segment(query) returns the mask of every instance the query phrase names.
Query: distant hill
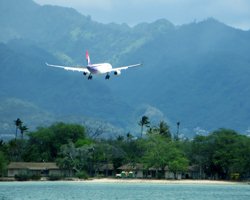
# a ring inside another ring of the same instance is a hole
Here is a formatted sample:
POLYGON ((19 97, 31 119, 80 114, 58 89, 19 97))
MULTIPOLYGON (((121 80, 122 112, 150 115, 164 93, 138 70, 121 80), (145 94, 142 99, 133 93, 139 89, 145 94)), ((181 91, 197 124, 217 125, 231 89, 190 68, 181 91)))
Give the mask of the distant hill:
MULTIPOLYGON (((125 24, 102 24, 91 20, 91 17, 82 15, 73 9, 54 6, 40 6, 30 0, 2 0, 0 4, 0 43, 0 98, 5 100, 12 98, 31 103, 40 110, 56 118, 63 116, 83 116, 113 124, 133 133, 138 132, 138 122, 141 116, 145 114, 149 116, 153 125, 162 120, 167 120, 175 132, 176 121, 180 121, 182 132, 189 135, 195 134, 194 128, 213 130, 222 127, 231 128, 243 132, 250 127, 250 103, 250 78, 250 31, 241 31, 228 26, 212 18, 201 22, 177 26, 164 19, 151 23, 142 23, 130 28, 125 24), (90 52, 92 62, 110 62, 116 66, 144 62, 143 68, 128 70, 118 78, 112 76, 110 81, 105 81, 103 77, 94 77, 94 81, 88 81, 79 73, 48 68, 43 64, 47 62, 62 64, 85 64, 84 53, 87 48, 90 52)), ((9 112, 18 117, 18 112, 10 107, 9 112)), ((32 110, 34 115, 39 111, 32 110)), ((2 114, 1 119, 5 118, 2 114)))
MULTIPOLYGON (((139 55, 144 55, 145 68, 138 74, 131 74, 130 87, 133 87, 134 92, 128 96, 131 102, 145 102, 156 107, 168 116, 174 122, 181 120, 183 126, 190 128, 198 126, 211 130, 221 127, 227 127, 242 131, 248 128, 250 116, 249 108, 250 58, 247 52, 250 52, 250 32, 233 29, 213 19, 208 19, 207 21, 186 25, 167 31, 163 34, 160 34, 153 39, 142 46, 137 51, 139 55)), ((121 60, 126 61, 132 55, 128 55, 121 60)), ((116 85, 118 92, 122 83, 116 85)))

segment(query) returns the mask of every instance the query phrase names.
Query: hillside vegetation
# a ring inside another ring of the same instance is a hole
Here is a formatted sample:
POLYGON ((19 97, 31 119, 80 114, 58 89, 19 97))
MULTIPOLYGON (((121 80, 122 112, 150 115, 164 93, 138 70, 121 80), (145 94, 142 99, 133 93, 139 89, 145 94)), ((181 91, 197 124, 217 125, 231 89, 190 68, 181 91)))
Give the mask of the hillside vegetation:
POLYGON ((244 31, 232 28, 214 19, 209 19, 180 26, 176 26, 164 19, 149 23, 142 23, 130 28, 125 24, 103 24, 93 21, 90 16, 84 16, 73 9, 54 6, 41 6, 30 0, 1 0, 0 5, 0 108, 5 111, 0 113, 0 134, 11 133, 13 129, 13 120, 19 117, 34 127, 60 120, 72 116, 82 122, 90 118, 95 122, 100 121, 124 129, 124 133, 129 131, 138 132, 137 124, 141 116, 146 115, 156 124, 161 120, 167 121, 174 130, 177 121, 181 121, 181 131, 188 136, 193 135, 196 127, 207 130, 213 130, 224 127, 237 130, 244 133, 249 128, 250 108, 250 56, 250 31, 244 31), (115 66, 119 66, 141 62, 145 63, 143 67, 126 71, 119 77, 112 76, 110 81, 105 81, 103 77, 94 77, 94 81, 89 81, 79 73, 49 68, 45 66, 45 62, 71 65, 85 65, 84 53, 88 49, 93 63, 104 62, 110 62, 115 66), (22 102, 18 108, 14 102, 22 102), (22 114, 24 109, 28 114, 22 114))

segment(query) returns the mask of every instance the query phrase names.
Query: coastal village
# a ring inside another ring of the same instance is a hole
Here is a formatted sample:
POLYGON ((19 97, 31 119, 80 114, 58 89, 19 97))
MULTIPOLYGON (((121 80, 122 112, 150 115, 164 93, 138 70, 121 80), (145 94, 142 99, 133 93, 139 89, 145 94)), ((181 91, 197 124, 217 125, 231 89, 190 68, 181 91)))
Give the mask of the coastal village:
MULTIPOLYGON (((227 129, 220 129, 210 133, 206 136, 198 135, 191 140, 187 139, 179 138, 171 133, 169 126, 164 122, 160 122, 159 125, 152 128, 148 127, 145 132, 141 137, 136 138, 130 133, 126 137, 120 136, 114 139, 96 138, 91 138, 86 132, 83 126, 75 124, 56 123, 48 127, 39 128, 37 131, 19 134, 18 130, 21 126, 17 125, 16 138, 5 142, 0 141, 0 158, 1 162, 0 169, 1 180, 18 180, 22 181, 29 180, 59 180, 105 178, 119 179, 176 180, 213 180, 248 181, 250 178, 250 165, 249 154, 250 138, 235 131, 227 129)), ((146 117, 143 116, 140 124, 142 132, 147 122, 142 120, 146 117)))
MULTIPOLYGON (((72 170, 68 170, 60 169, 55 163, 23 162, 11 162, 7 168, 7 177, 11 180, 15 180, 15 177, 19 177, 25 174, 31 177, 38 177, 43 180, 49 180, 49 177, 61 177, 67 178, 74 177, 74 173, 72 170)), ((132 163, 121 166, 115 171, 113 164, 105 164, 96 168, 94 177, 111 178, 129 178, 134 179, 132 178, 141 179, 156 179, 157 177, 156 175, 158 170, 154 168, 145 169, 142 164, 130 164, 132 163)), ((164 172, 164 179, 168 179, 172 180, 177 179, 179 180, 184 179, 204 179, 205 177, 204 173, 200 174, 201 173, 197 167, 193 166, 194 167, 189 167, 187 172, 183 173, 179 172, 176 178, 173 172, 169 171, 168 167, 165 167, 164 172)))
POLYGON ((122 179, 168 180, 213 180, 236 181, 250 181, 250 137, 246 135, 230 129, 221 128, 206 134, 198 134, 191 138, 180 137, 179 132, 180 122, 177 122, 177 132, 173 134, 167 122, 161 121, 156 125, 151 125, 148 117, 144 115, 137 123, 141 130, 140 134, 131 134, 130 132, 124 135, 119 135, 113 138, 106 138, 101 136, 102 130, 95 131, 91 130, 80 124, 59 122, 46 127, 40 127, 34 131, 28 132, 28 128, 21 119, 17 118, 14 122, 16 128, 12 138, 8 140, 0 140, 0 181, 9 181, 48 180, 83 180, 99 178, 122 179))

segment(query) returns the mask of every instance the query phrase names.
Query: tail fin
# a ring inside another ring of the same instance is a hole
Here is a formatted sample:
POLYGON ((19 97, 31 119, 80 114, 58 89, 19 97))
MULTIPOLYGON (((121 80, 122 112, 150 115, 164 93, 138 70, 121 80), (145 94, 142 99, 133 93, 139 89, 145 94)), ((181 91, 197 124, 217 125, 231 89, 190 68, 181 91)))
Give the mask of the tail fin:
POLYGON ((87 65, 91 65, 91 63, 88 51, 86 51, 86 55, 87 65))

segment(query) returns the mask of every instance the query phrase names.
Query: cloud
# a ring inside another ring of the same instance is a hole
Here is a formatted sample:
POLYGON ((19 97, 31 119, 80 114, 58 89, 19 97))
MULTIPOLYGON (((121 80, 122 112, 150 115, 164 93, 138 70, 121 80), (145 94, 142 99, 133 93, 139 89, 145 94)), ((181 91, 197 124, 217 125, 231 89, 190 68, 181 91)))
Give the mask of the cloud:
POLYGON ((176 0, 128 0, 124 1, 120 0, 34 0, 41 4, 51 4, 72 7, 85 15, 91 15, 93 19, 102 22, 107 23, 111 22, 122 23, 124 22, 129 24, 134 25, 140 22, 151 22, 161 18, 167 19, 175 24, 180 24, 189 23, 197 20, 199 21, 207 18, 212 17, 232 26, 250 29, 250 0, 176 0))

